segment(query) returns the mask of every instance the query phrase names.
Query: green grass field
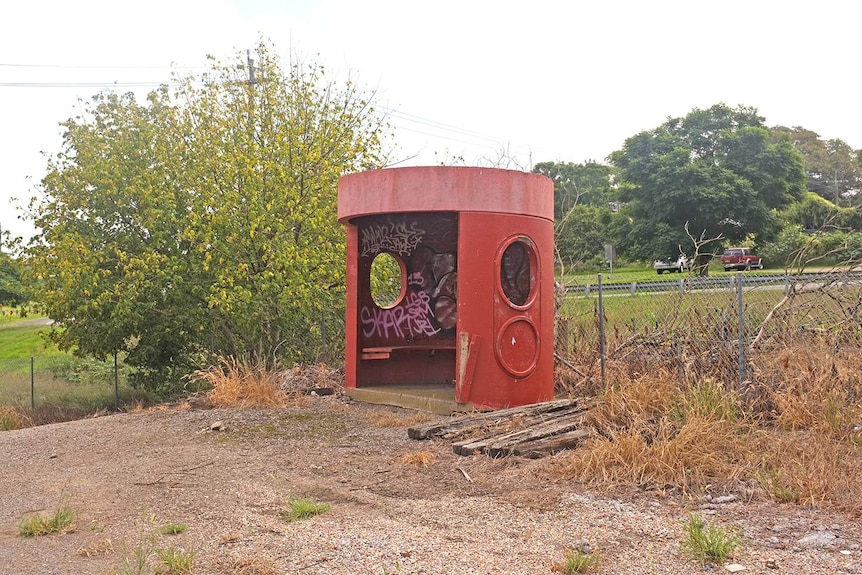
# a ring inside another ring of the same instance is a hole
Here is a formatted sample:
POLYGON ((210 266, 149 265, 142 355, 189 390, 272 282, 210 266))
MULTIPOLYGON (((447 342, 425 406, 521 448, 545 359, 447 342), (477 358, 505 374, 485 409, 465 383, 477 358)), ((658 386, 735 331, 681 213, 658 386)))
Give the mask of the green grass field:
MULTIPOLYGON (((91 359, 78 358, 69 353, 61 351, 45 337, 52 327, 43 319, 31 318, 8 320, 0 323, 0 405, 15 406, 29 408, 32 402, 37 410, 60 409, 69 411, 70 415, 97 411, 114 406, 114 377, 113 362, 101 362, 91 359)), ((148 400, 147 394, 131 388, 127 381, 127 369, 120 364, 119 375, 119 400, 121 405, 148 400)))
POLYGON ((57 349, 56 345, 45 339, 51 328, 44 318, 28 318, 11 321, 7 319, 0 324, 0 359, 8 359, 35 356, 56 356, 65 354, 57 349))

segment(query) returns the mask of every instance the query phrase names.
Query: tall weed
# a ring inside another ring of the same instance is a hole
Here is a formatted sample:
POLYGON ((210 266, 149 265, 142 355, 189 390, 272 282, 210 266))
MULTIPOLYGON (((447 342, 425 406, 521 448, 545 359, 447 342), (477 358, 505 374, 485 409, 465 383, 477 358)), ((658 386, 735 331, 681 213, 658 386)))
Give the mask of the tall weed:
POLYGON ((207 394, 215 407, 283 407, 288 404, 291 398, 280 387, 281 379, 277 370, 260 362, 254 362, 233 357, 226 358, 222 357, 217 364, 207 369, 194 372, 190 378, 192 382, 207 384, 211 389, 207 394))

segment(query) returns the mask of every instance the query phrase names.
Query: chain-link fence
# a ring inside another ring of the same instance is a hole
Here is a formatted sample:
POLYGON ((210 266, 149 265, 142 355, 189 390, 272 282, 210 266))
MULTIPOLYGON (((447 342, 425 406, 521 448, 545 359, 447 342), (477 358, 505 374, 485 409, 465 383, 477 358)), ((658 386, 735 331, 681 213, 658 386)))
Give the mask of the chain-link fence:
POLYGON ((593 285, 567 287, 557 300, 556 347, 558 387, 609 384, 608 366, 638 374, 664 369, 684 380, 710 377, 740 391, 778 383, 786 375, 784 366, 807 357, 812 366, 827 366, 856 378, 853 357, 862 348, 862 274, 843 271, 833 273, 794 275, 785 274, 751 275, 740 272, 716 277, 692 277, 625 284, 605 284, 600 274, 593 285))
POLYGON ((129 388, 126 370, 113 358, 107 361, 86 360, 67 355, 55 355, 0 359, 0 405, 18 405, 32 410, 49 407, 62 407, 90 411, 107 407, 118 408, 121 392, 125 395, 129 388))
MULTIPOLYGON (((687 277, 635 283, 605 283, 600 274, 592 285, 570 286, 558 293, 555 331, 556 383, 559 392, 589 393, 611 384, 620 370, 632 375, 663 370, 683 382, 708 377, 740 391, 800 385, 819 379, 839 380, 845 393, 862 397, 862 371, 857 366, 862 344, 862 274, 855 272, 794 275, 752 275, 740 272, 713 277, 687 277)), ((120 362, 116 367, 112 358, 103 363, 66 356, 0 359, 0 404, 33 407, 60 405, 88 407, 112 406, 129 398, 128 369, 120 362)), ((339 368, 344 361, 345 325, 342 294, 334 294, 332 305, 322 305, 316 317, 306 318, 290 337, 303 353, 303 364, 322 363, 339 368)))

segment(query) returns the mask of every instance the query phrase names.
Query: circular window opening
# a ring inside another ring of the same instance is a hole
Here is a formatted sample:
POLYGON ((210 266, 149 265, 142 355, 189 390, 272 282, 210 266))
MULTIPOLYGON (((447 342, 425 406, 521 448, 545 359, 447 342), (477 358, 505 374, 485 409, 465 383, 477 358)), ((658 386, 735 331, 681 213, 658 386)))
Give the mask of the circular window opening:
POLYGON ((398 258, 387 252, 380 252, 372 261, 370 273, 370 288, 372 300, 380 308, 390 308, 397 304, 403 296, 404 287, 403 276, 403 264, 398 258))
POLYGON ((532 244, 528 239, 524 238, 513 241, 502 254, 500 266, 500 283, 502 291, 505 296, 512 305, 520 307, 526 305, 531 299, 535 285, 535 256, 532 244))

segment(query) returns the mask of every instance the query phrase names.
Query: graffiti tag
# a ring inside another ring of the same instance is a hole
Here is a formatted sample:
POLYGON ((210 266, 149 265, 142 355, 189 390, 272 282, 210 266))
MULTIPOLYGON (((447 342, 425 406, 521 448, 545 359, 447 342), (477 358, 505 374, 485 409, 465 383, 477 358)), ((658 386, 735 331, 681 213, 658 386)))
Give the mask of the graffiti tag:
POLYGON ((389 222, 363 227, 361 231, 361 256, 376 254, 383 250, 387 250, 405 256, 409 255, 422 241, 426 231, 417 227, 415 223, 397 222, 389 222))
POLYGON ((365 337, 377 336, 383 338, 396 337, 402 339, 433 336, 441 330, 432 324, 431 319, 433 315, 430 304, 430 297, 425 292, 413 292, 408 295, 404 304, 392 308, 386 309, 363 307, 360 312, 360 319, 365 337))

